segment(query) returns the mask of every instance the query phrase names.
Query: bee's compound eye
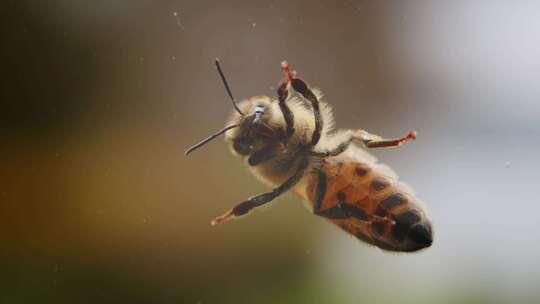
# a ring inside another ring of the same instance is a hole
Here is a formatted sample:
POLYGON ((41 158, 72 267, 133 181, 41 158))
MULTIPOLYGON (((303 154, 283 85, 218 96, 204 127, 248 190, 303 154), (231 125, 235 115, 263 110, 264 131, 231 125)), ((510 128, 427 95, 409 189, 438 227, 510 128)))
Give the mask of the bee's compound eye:
POLYGON ((234 149, 238 154, 243 155, 247 155, 251 153, 252 149, 252 140, 251 140, 247 138, 243 138, 236 140, 233 145, 234 149))

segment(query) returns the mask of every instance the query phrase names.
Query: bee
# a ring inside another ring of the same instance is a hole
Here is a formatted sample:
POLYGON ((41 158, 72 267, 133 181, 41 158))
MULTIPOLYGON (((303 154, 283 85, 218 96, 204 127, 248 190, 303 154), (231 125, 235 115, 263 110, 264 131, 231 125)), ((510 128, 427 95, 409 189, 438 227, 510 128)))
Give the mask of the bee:
POLYGON ((365 150, 376 148, 396 147, 416 138, 416 132, 412 131, 400 138, 386 139, 363 130, 333 130, 334 122, 330 106, 321 100, 322 95, 320 91, 309 87, 284 60, 281 67, 287 78, 277 88, 277 100, 264 96, 255 96, 240 102, 236 102, 221 68, 220 63, 216 58, 216 67, 234 108, 226 127, 186 150, 187 155, 222 134, 232 153, 245 161, 252 172, 264 182, 271 186, 272 190, 249 198, 213 220, 210 224, 215 225, 246 215, 254 209, 270 202, 290 190, 301 197, 314 214, 324 218, 362 241, 387 251, 412 252, 431 246, 433 237, 431 222, 423 205, 406 185, 398 180, 396 175, 389 167, 379 163, 365 150))

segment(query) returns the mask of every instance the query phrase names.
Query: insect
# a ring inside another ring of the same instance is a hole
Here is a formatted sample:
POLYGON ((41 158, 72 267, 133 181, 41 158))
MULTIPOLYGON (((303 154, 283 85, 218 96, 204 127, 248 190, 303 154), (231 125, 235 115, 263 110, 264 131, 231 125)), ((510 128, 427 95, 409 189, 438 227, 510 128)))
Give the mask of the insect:
POLYGON ((213 220, 211 224, 216 225, 247 214, 253 209, 270 202, 287 191, 291 191, 303 198, 314 214, 326 219, 362 241, 389 251, 410 252, 429 247, 432 243, 432 226, 424 207, 405 184, 397 180, 395 173, 388 167, 379 163, 364 150, 373 148, 396 147, 416 138, 416 133, 412 131, 400 138, 386 139, 363 130, 333 130, 334 124, 330 106, 321 100, 322 95, 319 91, 311 88, 291 70, 287 62, 282 62, 282 69, 287 77, 277 89, 277 100, 264 96, 255 96, 240 102, 236 102, 220 66, 219 59, 215 60, 216 67, 234 108, 226 127, 185 151, 186 156, 223 133, 233 154, 243 158, 253 173, 271 186, 273 190, 249 198, 213 220))

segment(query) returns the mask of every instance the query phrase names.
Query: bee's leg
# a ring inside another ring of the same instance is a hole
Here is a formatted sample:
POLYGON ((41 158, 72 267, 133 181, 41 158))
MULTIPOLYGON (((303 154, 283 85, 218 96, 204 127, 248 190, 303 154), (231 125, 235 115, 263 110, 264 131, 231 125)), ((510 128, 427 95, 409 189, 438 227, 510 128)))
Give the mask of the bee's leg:
POLYGON ((325 157, 336 156, 346 151, 350 144, 354 141, 354 138, 355 137, 351 136, 342 142, 335 148, 331 150, 323 151, 312 151, 311 154, 317 156, 321 157, 325 157))
POLYGON ((346 219, 352 217, 362 221, 369 221, 371 217, 362 209, 354 205, 344 203, 340 203, 335 206, 331 208, 324 210, 320 210, 313 213, 326 218, 333 219, 346 219))
POLYGON ((215 218, 210 224, 214 225, 220 224, 233 218, 241 216, 246 214, 252 209, 267 203, 290 189, 299 182, 308 166, 308 158, 303 158, 296 172, 288 179, 282 184, 276 188, 271 191, 252 197, 245 201, 237 205, 230 210, 224 214, 215 218))
POLYGON ((292 87, 298 92, 305 98, 311 102, 314 114, 315 124, 315 128, 312 135, 311 141, 311 145, 314 146, 318 143, 321 136, 323 122, 322 117, 320 111, 319 102, 317 98, 313 92, 308 87, 306 83, 302 80, 298 78, 295 78, 291 80, 292 87))
POLYGON ((331 219, 345 219, 351 217, 364 221, 368 221, 370 217, 365 211, 358 207, 354 205, 348 204, 345 202, 346 198, 344 193, 338 193, 338 204, 335 206, 321 211, 323 200, 325 196, 327 187, 327 179, 326 174, 322 171, 318 172, 317 182, 313 212, 314 214, 325 217, 331 219))
POLYGON ((321 211, 322 204, 327 190, 327 177, 325 173, 321 170, 318 171, 316 190, 315 188, 315 193, 313 211, 314 214, 319 214, 321 211))
POLYGON ((288 89, 289 81, 287 80, 281 84, 277 91, 279 103, 279 106, 283 114, 286 125, 286 135, 285 139, 289 138, 293 135, 294 131, 294 118, 293 113, 290 109, 286 103, 286 100, 288 96, 288 89))
POLYGON ((315 128, 312 135, 311 142, 311 146, 315 146, 318 142, 321 136, 322 128, 323 123, 322 118, 320 111, 319 102, 315 95, 303 80, 296 78, 295 73, 289 70, 289 66, 287 62, 282 62, 282 68, 287 74, 289 79, 287 83, 290 83, 295 90, 311 103, 313 109, 315 121, 315 128))
POLYGON ((358 220, 371 223, 375 220, 386 220, 378 216, 366 213, 364 210, 357 206, 352 204, 346 203, 346 194, 338 191, 337 196, 338 204, 330 208, 321 211, 323 200, 325 196, 327 187, 326 174, 320 170, 318 174, 313 214, 330 219, 341 219, 354 218, 358 220))
POLYGON ((377 135, 371 134, 363 130, 359 130, 350 134, 347 139, 343 140, 337 147, 331 150, 323 151, 314 151, 310 153, 315 156, 324 157, 337 156, 345 151, 353 141, 360 141, 365 147, 370 148, 394 147, 398 147, 407 141, 416 139, 416 132, 411 131, 406 135, 400 138, 394 139, 385 139, 377 135))
POLYGON ((360 140, 367 148, 372 148, 393 147, 397 147, 401 146, 404 142, 416 139, 417 134, 414 130, 409 132, 404 136, 399 138, 391 139, 386 139, 381 137, 377 135, 371 134, 364 130, 360 130, 354 133, 354 139, 360 140))
POLYGON ((275 156, 278 148, 276 145, 269 145, 259 150, 254 152, 248 159, 248 164, 251 166, 255 166, 272 158, 275 156))

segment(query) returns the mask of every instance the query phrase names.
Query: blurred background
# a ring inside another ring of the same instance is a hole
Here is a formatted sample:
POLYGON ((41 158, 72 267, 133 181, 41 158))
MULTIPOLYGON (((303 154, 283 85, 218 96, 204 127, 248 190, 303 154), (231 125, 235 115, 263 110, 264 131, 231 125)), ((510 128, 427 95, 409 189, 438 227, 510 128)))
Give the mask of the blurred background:
POLYGON ((540 302, 539 164, 540 144, 540 3, 536 1, 177 1, 124 0, 104 1, 53 0, 49 1, 9 0, 2 4, 2 101, 0 127, 0 303, 525 303, 540 302), (246 218, 211 228, 210 220, 245 198, 268 189, 257 181, 219 139, 188 158, 183 155, 184 148, 222 127, 232 108, 212 62, 219 57, 237 99, 262 94, 272 96, 282 76, 279 63, 286 58, 311 85, 322 88, 327 101, 334 106, 338 128, 362 128, 391 138, 411 129, 419 131, 418 140, 401 148, 374 152, 381 161, 392 166, 427 204, 435 226, 435 245, 417 254, 391 254, 367 246, 308 212, 297 198, 288 195, 246 218))

